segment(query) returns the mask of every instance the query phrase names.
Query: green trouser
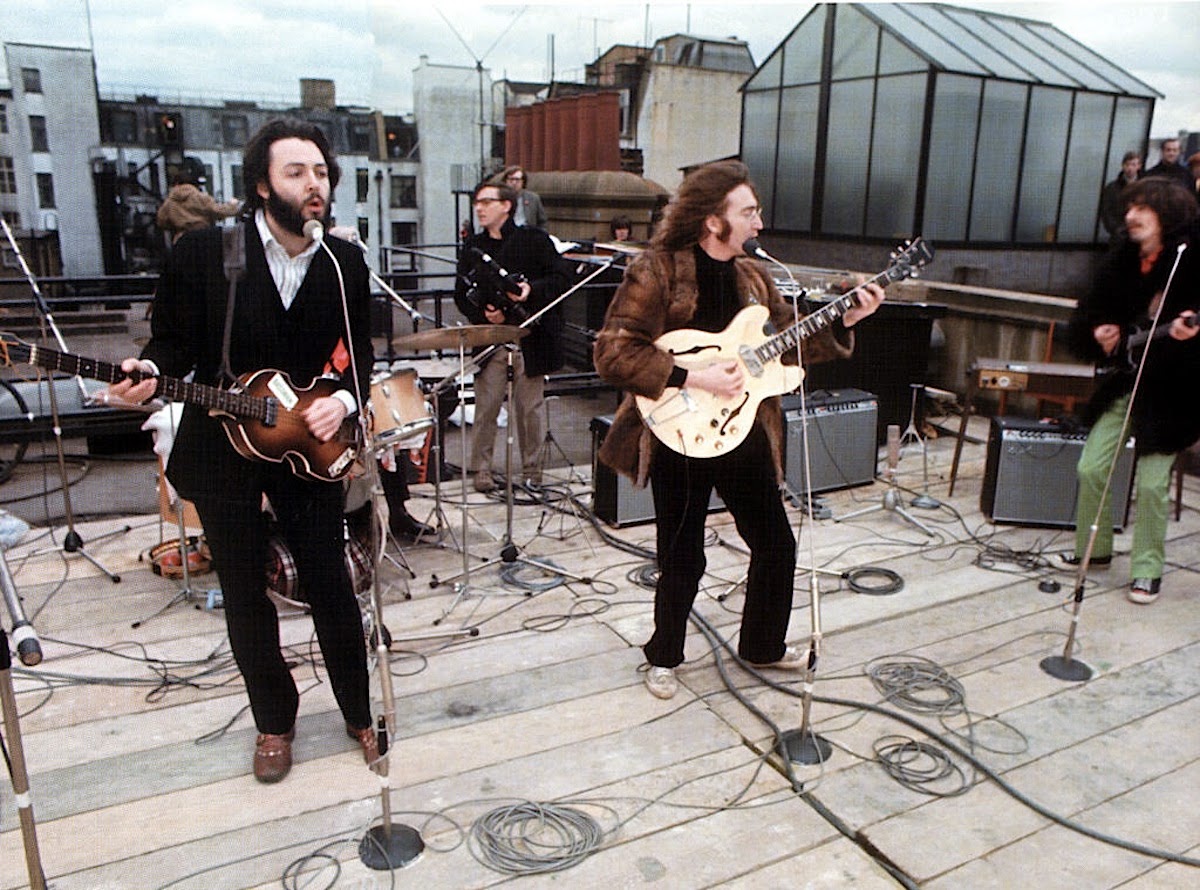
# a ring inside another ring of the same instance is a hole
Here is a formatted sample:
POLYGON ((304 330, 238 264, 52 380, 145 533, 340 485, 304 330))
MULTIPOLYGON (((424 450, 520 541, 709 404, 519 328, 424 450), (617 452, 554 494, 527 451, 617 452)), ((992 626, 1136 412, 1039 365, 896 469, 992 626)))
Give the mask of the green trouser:
MULTIPOLYGON (((1113 546, 1113 522, 1110 490, 1101 509, 1100 499, 1115 451, 1129 438, 1121 435, 1128 400, 1127 395, 1115 401, 1096 422, 1088 436, 1077 467, 1079 490, 1076 508, 1076 554, 1083 555, 1094 523, 1098 523, 1092 557, 1111 555, 1113 546)), ((1170 505, 1170 478, 1174 454, 1145 454, 1138 457, 1136 468, 1136 508, 1131 557, 1131 578, 1161 578, 1165 556, 1165 543, 1170 505)))

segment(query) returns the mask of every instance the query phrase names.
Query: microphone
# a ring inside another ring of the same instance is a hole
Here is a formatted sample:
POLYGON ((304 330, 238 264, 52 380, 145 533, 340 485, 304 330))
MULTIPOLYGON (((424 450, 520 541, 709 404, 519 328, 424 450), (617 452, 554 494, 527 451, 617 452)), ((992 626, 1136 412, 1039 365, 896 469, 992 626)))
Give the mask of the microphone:
POLYGON ((519 293, 521 284, 527 280, 524 275, 517 273, 511 273, 503 267, 487 253, 476 247, 471 247, 471 249, 480 259, 503 283, 507 291, 511 293, 519 293))
POLYGON ((896 476, 900 453, 900 429, 898 425, 891 424, 886 427, 886 454, 887 478, 892 481, 896 476))
POLYGON ((741 247, 746 255, 756 257, 768 261, 783 270, 792 286, 795 300, 804 299, 807 295, 806 289, 800 287, 790 269, 784 264, 766 252, 756 238, 748 238, 741 247))
POLYGON ((324 235, 324 227, 318 220, 310 219, 303 224, 303 235, 313 242, 322 242, 324 235))
POLYGON ((18 657, 22 664, 28 667, 35 666, 42 661, 43 655, 38 637, 33 627, 26 617, 11 574, 2 550, 0 550, 0 585, 13 625, 12 636, 16 645, 18 657))

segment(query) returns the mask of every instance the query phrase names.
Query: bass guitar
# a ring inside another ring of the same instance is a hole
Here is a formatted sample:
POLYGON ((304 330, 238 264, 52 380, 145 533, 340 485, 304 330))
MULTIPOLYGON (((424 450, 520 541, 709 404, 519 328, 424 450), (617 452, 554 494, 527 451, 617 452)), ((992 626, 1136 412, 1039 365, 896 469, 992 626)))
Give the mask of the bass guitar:
MULTIPOLYGON (((336 482, 349 473, 358 452, 358 425, 346 420, 336 436, 324 443, 310 433, 302 414, 316 399, 331 395, 338 387, 334 381, 318 377, 307 387, 296 387, 285 372, 269 369, 243 374, 228 390, 164 376, 156 377, 155 395, 170 400, 196 404, 209 409, 209 414, 219 420, 234 449, 246 459, 279 463, 286 461, 297 476, 317 481, 336 482)), ((124 372, 118 365, 27 344, 9 333, 0 333, 0 360, 7 366, 22 363, 112 383, 127 379, 140 381, 142 374, 124 372)))
MULTIPOLYGON (((746 384, 742 392, 734 397, 724 397, 686 386, 666 388, 658 399, 636 396, 637 407, 649 430, 664 444, 684 456, 709 458, 730 452, 744 441, 753 425, 759 404, 766 398, 790 392, 800 387, 804 375, 801 366, 784 364, 778 359, 805 339, 821 331, 856 305, 861 285, 811 313, 780 333, 772 333, 767 306, 753 305, 741 309, 724 331, 715 334, 691 329, 670 330, 655 341, 655 346, 673 356, 676 365, 691 370, 733 360, 740 363, 746 384)), ((889 267, 867 282, 883 286, 912 276, 934 258, 932 248, 919 237, 893 253, 889 267)))
MULTIPOLYGON (((1119 372, 1135 373, 1143 354, 1150 343, 1170 336, 1170 320, 1160 323, 1151 335, 1149 321, 1136 326, 1122 338, 1113 354, 1097 364, 1096 373, 1101 376, 1119 372)), ((1184 319, 1185 325, 1192 328, 1200 327, 1200 312, 1184 319)))

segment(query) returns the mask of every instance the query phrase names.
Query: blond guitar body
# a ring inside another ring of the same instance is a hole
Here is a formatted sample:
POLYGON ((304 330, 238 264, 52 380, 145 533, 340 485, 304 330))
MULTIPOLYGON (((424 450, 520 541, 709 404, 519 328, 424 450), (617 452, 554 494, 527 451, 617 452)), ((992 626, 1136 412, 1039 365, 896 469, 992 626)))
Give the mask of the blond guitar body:
POLYGON ((803 381, 801 367, 763 360, 754 352, 775 334, 766 330, 770 314, 764 305, 754 305, 742 309, 723 332, 712 333, 689 329, 680 329, 666 333, 655 341, 656 346, 674 356, 675 364, 690 371, 733 360, 741 365, 746 387, 737 397, 727 398, 686 386, 668 388, 658 400, 636 396, 639 410, 647 426, 661 442, 681 454, 692 457, 711 458, 731 451, 743 442, 753 425, 759 405, 766 398, 794 391, 803 381))

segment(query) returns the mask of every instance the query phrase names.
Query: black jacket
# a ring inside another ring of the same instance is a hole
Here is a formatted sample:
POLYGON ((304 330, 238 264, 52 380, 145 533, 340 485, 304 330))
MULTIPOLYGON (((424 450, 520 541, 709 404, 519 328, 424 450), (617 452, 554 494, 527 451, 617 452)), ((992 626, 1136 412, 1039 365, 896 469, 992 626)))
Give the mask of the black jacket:
MULTIPOLYGON (((1200 437, 1200 412, 1188 407, 1187 397, 1191 384, 1200 379, 1200 336, 1180 342, 1164 334, 1149 345, 1147 362, 1132 411, 1132 426, 1139 453, 1172 453, 1188 447, 1200 437)), ((1072 351, 1083 360, 1096 362, 1101 370, 1108 364, 1093 336, 1093 328, 1104 323, 1115 323, 1128 330, 1148 322, 1147 312, 1154 294, 1163 290, 1177 255, 1177 246, 1187 240, 1181 237, 1169 240, 1149 274, 1141 275, 1138 245, 1128 241, 1104 258, 1091 294, 1080 301, 1070 323, 1069 334, 1072 351)), ((1159 329, 1163 331, 1182 310, 1200 308, 1200 258, 1194 243, 1184 251, 1160 316, 1159 329)), ((1127 368, 1098 375, 1098 387, 1084 414, 1089 425, 1117 398, 1131 391, 1136 374, 1127 368)))
MULTIPOLYGON (((230 349, 230 367, 235 376, 269 367, 286 372, 296 386, 303 387, 322 374, 344 331, 342 304, 336 271, 324 249, 318 250, 291 307, 285 311, 267 264, 262 242, 253 221, 245 223, 246 271, 238 286, 230 349)), ((221 229, 213 227, 184 234, 174 246, 156 292, 152 318, 152 338, 141 357, 154 361, 164 375, 179 378, 194 370, 196 383, 219 385, 228 288, 224 272, 221 229)), ((184 497, 237 495, 259 466, 235 453, 218 421, 209 417, 206 407, 186 406, 168 465, 168 477, 184 497)), ((369 333, 370 279, 360 250, 332 236, 325 240, 342 267, 363 401, 367 398, 373 352, 369 333)), ((348 370, 340 383, 354 394, 348 370)))
MULTIPOLYGON (((490 288, 498 285, 473 248, 483 251, 510 273, 520 273, 528 279, 532 291, 522 307, 530 317, 545 307, 562 293, 567 283, 558 254, 548 235, 539 229, 516 226, 510 218, 501 229, 501 241, 493 240, 486 231, 473 234, 464 244, 459 259, 454 303, 472 324, 489 324, 482 311, 490 288), (470 292, 472 283, 478 286, 478 297, 472 302, 470 292)), ((560 304, 529 325, 530 333, 520 341, 526 376, 544 375, 560 368, 564 360, 562 340, 563 320, 560 304)), ((514 317, 508 323, 521 324, 514 317)))

